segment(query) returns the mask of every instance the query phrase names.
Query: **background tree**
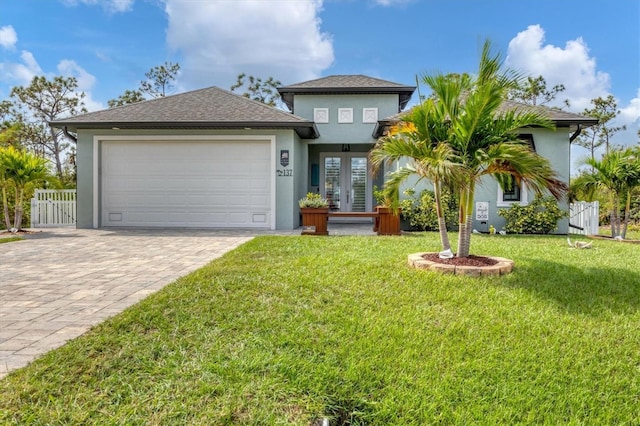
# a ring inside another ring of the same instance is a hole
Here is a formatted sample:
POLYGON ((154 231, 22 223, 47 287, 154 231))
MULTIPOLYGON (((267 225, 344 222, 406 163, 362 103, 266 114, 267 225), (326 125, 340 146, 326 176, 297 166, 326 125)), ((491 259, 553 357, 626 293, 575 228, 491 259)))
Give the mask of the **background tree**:
POLYGON ((277 89, 281 84, 281 82, 270 77, 263 81, 262 78, 253 76, 247 76, 244 72, 237 76, 237 82, 230 87, 231 92, 242 88, 245 91, 241 95, 247 98, 261 102, 271 106, 278 106, 280 103, 280 96, 277 89))
MULTIPOLYGON (((517 101, 529 105, 547 105, 556 99, 558 95, 566 89, 564 85, 560 84, 554 86, 548 90, 546 81, 542 75, 535 78, 528 77, 517 84, 514 88, 510 89, 507 95, 508 99, 517 101)), ((566 107, 570 106, 569 100, 565 99, 563 103, 566 107)))
POLYGON ((8 100, 0 101, 0 147, 13 146, 21 146, 20 141, 20 135, 24 125, 21 116, 16 112, 14 104, 8 100))
POLYGON ((0 103, 0 126, 5 126, 7 122, 11 121, 12 116, 14 115, 13 110, 13 105, 11 101, 7 100, 2 100, 0 103))
POLYGON ((599 97, 591 100, 592 108, 585 108, 582 114, 586 116, 598 119, 598 124, 584 129, 580 136, 576 140, 577 144, 589 150, 591 160, 595 160, 595 152, 600 146, 605 146, 605 153, 609 153, 611 146, 611 137, 618 132, 626 129, 626 126, 612 126, 611 122, 621 113, 612 94, 605 98, 599 97))
POLYGON ((56 174, 61 181, 65 180, 63 168, 64 152, 76 141, 67 138, 61 129, 55 129, 49 126, 48 122, 61 118, 87 112, 83 100, 86 94, 77 92, 78 86, 77 79, 73 77, 66 78, 58 76, 50 80, 43 76, 35 76, 28 87, 14 87, 11 92, 11 97, 15 99, 17 105, 24 110, 23 116, 25 121, 23 137, 33 147, 35 152, 53 160, 56 174))
POLYGON ((145 73, 146 80, 141 81, 139 91, 153 98, 158 98, 163 97, 175 91, 175 85, 174 83, 180 71, 180 66, 178 63, 166 62, 163 64, 152 68, 149 72, 145 73))
POLYGON ((143 93, 139 90, 125 90, 125 92, 117 98, 109 100, 108 103, 109 108, 112 108, 128 104, 131 104, 143 101, 145 100, 143 93))
POLYGON ((166 62, 163 64, 152 68, 145 74, 146 80, 141 80, 139 89, 131 90, 127 89, 124 93, 117 98, 107 101, 109 108, 140 102, 150 98, 159 98, 175 92, 175 82, 178 76, 181 67, 178 63, 166 62))

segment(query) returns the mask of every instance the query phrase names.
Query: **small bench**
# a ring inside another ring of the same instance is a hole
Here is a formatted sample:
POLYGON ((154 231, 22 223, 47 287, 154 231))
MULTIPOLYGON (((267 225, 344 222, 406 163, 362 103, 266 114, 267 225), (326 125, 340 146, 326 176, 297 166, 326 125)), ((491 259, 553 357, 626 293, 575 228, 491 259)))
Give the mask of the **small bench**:
POLYGON ((376 212, 329 212, 328 215, 330 217, 355 217, 353 218, 365 217, 378 218, 380 213, 376 212))

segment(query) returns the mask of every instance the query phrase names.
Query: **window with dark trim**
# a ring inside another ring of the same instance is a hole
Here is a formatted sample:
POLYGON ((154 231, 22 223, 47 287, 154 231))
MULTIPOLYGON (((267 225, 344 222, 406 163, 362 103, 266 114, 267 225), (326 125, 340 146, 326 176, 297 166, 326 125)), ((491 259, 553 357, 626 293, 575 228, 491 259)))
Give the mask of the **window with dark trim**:
POLYGON ((521 190, 519 186, 518 186, 515 181, 511 183, 510 187, 505 187, 502 192, 502 202, 521 202, 521 190))
MULTIPOLYGON (((525 193, 524 195, 521 188, 514 180, 511 185, 503 189, 499 189, 499 193, 498 202, 499 205, 508 205, 514 202, 522 202, 527 203, 527 198, 525 193)), ((528 145, 534 152, 536 151, 534 139, 532 134, 519 134, 518 139, 528 144, 528 145)))

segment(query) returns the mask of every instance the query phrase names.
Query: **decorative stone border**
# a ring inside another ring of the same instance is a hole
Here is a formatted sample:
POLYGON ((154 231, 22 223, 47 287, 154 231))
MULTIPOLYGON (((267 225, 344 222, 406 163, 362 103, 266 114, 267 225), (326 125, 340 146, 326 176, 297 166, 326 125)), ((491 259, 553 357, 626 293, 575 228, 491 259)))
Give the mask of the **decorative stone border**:
POLYGON ((514 261, 512 260, 500 257, 484 256, 499 262, 494 265, 486 266, 460 266, 435 262, 427 260, 422 257, 426 252, 416 253, 408 255, 408 262, 410 266, 419 269, 429 270, 439 272, 445 274, 450 274, 471 276, 505 275, 512 272, 514 265, 514 261))

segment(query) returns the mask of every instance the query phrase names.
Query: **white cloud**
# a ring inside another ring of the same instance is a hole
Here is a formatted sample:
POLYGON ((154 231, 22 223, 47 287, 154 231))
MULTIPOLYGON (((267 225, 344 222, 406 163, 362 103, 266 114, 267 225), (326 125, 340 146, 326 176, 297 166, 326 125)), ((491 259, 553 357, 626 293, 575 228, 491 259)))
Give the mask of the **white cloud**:
POLYGON ((16 30, 10 25, 6 26, 0 27, 0 46, 6 49, 13 49, 18 40, 16 30))
POLYGON ((618 143, 625 145, 633 145, 640 142, 638 136, 638 130, 640 130, 640 87, 637 92, 637 96, 629 101, 628 105, 620 108, 620 113, 616 120, 615 125, 626 125, 627 129, 614 136, 614 140, 618 143))
POLYGON ((109 13, 122 13, 131 10, 134 2, 134 0, 62 0, 63 3, 68 6, 75 6, 79 4, 92 5, 100 5, 103 9, 109 13))
POLYGON ((21 52, 21 63, 11 62, 0 63, 0 80, 10 84, 21 85, 28 85, 35 75, 43 75, 43 71, 35 59, 32 53, 26 50, 21 52))
POLYGON ((97 101, 92 98, 91 90, 95 84, 96 78, 79 65, 73 60, 64 59, 59 63, 57 67, 59 74, 65 77, 76 77, 78 84, 78 91, 85 93, 84 103, 86 108, 90 111, 94 111, 104 109, 105 107, 101 102, 97 101))
POLYGON ((640 89, 638 89, 636 97, 631 100, 627 106, 620 109, 620 117, 626 122, 635 123, 640 126, 640 89))
POLYGON ((332 64, 334 57, 331 37, 321 31, 321 21, 319 14, 322 8, 322 0, 280 1, 275 8, 273 2, 257 0, 243 0, 206 2, 179 0, 164 0, 168 22, 167 39, 169 47, 180 53, 182 69, 180 83, 187 89, 214 85, 227 89, 234 83, 238 74, 243 73, 264 78, 271 76, 287 84, 318 77, 322 71, 332 64))
POLYGON ((71 76, 75 77, 78 81, 78 88, 81 90, 90 90, 94 85, 96 80, 94 76, 88 73, 85 69, 80 66, 73 60, 64 59, 58 64, 57 68, 60 74, 64 76, 71 76))
POLYGON ((531 25, 510 41, 508 48, 507 64, 511 67, 534 77, 541 75, 545 78, 548 88, 558 84, 563 84, 566 89, 561 95, 562 99, 557 100, 559 106, 564 98, 570 99, 572 111, 581 111, 588 106, 591 99, 601 96, 607 96, 610 88, 610 77, 608 73, 596 70, 596 59, 590 56, 588 47, 582 38, 567 41, 564 48, 545 43, 545 30, 538 25, 531 25))

